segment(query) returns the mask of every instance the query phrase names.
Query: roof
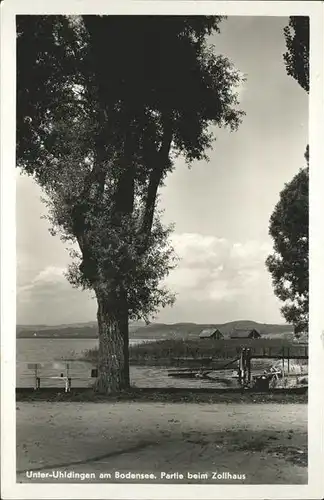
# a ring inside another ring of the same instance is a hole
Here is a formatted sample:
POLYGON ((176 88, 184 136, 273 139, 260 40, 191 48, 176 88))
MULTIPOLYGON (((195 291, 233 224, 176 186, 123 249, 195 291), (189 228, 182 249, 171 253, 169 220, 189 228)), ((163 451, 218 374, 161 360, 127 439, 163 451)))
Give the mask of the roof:
POLYGON ((216 328, 208 328, 203 330, 202 330, 200 334, 199 335, 200 338, 208 338, 218 333, 222 336, 223 336, 220 331, 216 328))
POLYGON ((258 333, 256 334, 259 336, 261 336, 260 332, 256 329, 255 328, 252 328, 248 329, 238 329, 233 331, 230 336, 232 338, 248 338, 252 332, 258 333))

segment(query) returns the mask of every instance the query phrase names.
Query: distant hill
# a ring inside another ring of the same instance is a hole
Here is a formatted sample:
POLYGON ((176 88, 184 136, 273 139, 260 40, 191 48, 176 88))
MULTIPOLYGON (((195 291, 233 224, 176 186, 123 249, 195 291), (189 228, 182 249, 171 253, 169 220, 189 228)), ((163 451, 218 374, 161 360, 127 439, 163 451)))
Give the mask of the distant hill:
POLYGON ((221 324, 210 323, 206 324, 187 323, 165 324, 153 323, 147 326, 139 327, 136 331, 136 337, 141 338, 197 338, 202 330, 206 328, 216 328, 220 330, 225 337, 230 335, 231 332, 235 329, 242 329, 255 328, 259 330, 262 335, 283 335, 293 331, 293 327, 290 325, 264 324, 249 320, 239 320, 221 324))
MULTIPOLYGON (((267 324, 263 324, 248 320, 241 320, 220 324, 212 324, 180 323, 172 324, 154 323, 147 325, 142 322, 134 322, 130 323, 130 338, 151 339, 178 339, 197 338, 200 332, 205 328, 218 328, 226 338, 234 329, 247 328, 257 328, 263 336, 285 336, 293 331, 293 327, 289 325, 267 324)), ((82 338, 98 338, 97 322, 88 322, 84 323, 66 324, 53 326, 41 325, 17 325, 16 332, 17 338, 69 338, 73 339, 82 338)))
POLYGON ((17 325, 16 329, 18 337, 21 332, 33 332, 31 333, 42 331, 59 331, 72 328, 74 329, 81 328, 93 328, 97 329, 97 321, 90 321, 92 322, 80 323, 67 324, 51 325, 17 325))

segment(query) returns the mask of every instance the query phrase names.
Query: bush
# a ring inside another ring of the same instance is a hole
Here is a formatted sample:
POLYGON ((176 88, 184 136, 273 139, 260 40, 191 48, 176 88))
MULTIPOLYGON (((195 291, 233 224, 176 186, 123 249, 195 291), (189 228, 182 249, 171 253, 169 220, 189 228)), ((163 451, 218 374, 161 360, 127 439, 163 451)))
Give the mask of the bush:
MULTIPOLYGON (((146 342, 141 344, 131 345, 129 349, 130 362, 136 364, 140 362, 153 361, 157 364, 161 364, 162 360, 171 360, 173 358, 190 357, 194 358, 207 357, 211 357, 216 355, 215 345, 214 341, 194 341, 172 340, 160 340, 162 341, 146 342)), ((93 362, 97 362, 98 356, 98 348, 94 346, 94 348, 84 351, 81 356, 82 360, 93 362)), ((217 357, 222 357, 220 349, 217 353, 217 357)))
POLYGON ((83 351, 79 359, 90 362, 96 364, 98 360, 98 347, 95 347, 88 350, 83 351))

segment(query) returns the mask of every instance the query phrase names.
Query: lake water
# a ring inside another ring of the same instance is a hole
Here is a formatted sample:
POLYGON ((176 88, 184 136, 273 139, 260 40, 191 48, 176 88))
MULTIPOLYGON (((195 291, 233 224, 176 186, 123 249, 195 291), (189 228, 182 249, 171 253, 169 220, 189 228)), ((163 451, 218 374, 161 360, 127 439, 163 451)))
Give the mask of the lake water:
MULTIPOLYGON (((38 338, 25 338, 21 339, 17 339, 16 346, 16 352, 17 362, 27 362, 31 363, 36 362, 40 363, 45 362, 56 361, 64 359, 77 358, 83 352, 98 346, 98 339, 60 339, 38 338)), ((141 339, 130 339, 130 345, 131 345, 143 342, 141 339)))
MULTIPOLYGON (((29 339, 17 339, 16 346, 16 383, 17 387, 30 387, 34 386, 34 371, 28 368, 28 363, 37 363, 43 365, 39 372, 41 380, 41 387, 52 386, 63 386, 63 380, 43 378, 42 377, 54 377, 65 371, 65 365, 64 360, 73 358, 78 359, 81 353, 98 345, 98 339, 55 339, 31 338, 29 339)), ((131 384, 138 387, 223 387, 222 382, 214 382, 206 380, 186 379, 179 379, 168 376, 168 370, 160 367, 142 366, 131 366, 130 370, 131 384)), ((72 387, 83 387, 90 386, 94 381, 90 378, 91 370, 91 365, 84 362, 72 363, 72 368, 70 368, 70 375, 72 379, 72 387)), ((137 339, 131 339, 130 344, 143 342, 143 340, 137 339)), ((229 386, 225 383, 224 387, 229 386)))

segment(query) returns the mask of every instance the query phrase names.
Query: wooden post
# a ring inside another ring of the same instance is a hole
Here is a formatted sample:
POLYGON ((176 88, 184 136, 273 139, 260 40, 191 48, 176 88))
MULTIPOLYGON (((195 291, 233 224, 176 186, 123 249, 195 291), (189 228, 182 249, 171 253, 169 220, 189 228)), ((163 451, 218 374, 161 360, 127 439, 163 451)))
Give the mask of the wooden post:
POLYGON ((39 389, 40 383, 40 381, 38 375, 38 366, 39 365, 35 364, 35 390, 39 389))
POLYGON ((245 351, 245 385, 247 385, 249 381, 249 348, 246 348, 245 351))
POLYGON ((243 348, 242 353, 242 359, 243 379, 243 383, 244 387, 246 385, 247 377, 247 349, 245 348, 243 348))
POLYGON ((38 371, 39 365, 36 363, 28 363, 27 367, 31 370, 34 370, 34 390, 36 390, 40 388, 40 379, 38 371))
POLYGON ((288 376, 289 378, 290 370, 290 349, 289 346, 287 350, 288 362, 287 360, 288 366, 287 368, 288 372, 288 376))
POLYGON ((239 362, 239 382, 241 386, 242 384, 242 378, 243 362, 243 349, 241 349, 240 357, 239 362))
POLYGON ((285 369, 284 371, 285 366, 284 363, 285 359, 284 354, 284 346, 282 349, 282 377, 284 380, 285 374, 285 369))
POLYGON ((246 347, 245 351, 244 360, 244 385, 246 385, 248 381, 248 350, 246 347))
POLYGON ((35 365, 36 379, 36 390, 39 390, 40 388, 40 378, 38 370, 39 366, 38 364, 35 365))
POLYGON ((248 349, 247 354, 247 361, 248 367, 247 365, 248 373, 248 382, 250 385, 251 381, 251 351, 252 350, 248 349))
POLYGON ((69 363, 66 363, 66 367, 65 382, 65 392, 69 392, 71 387, 71 379, 69 375, 69 363))

